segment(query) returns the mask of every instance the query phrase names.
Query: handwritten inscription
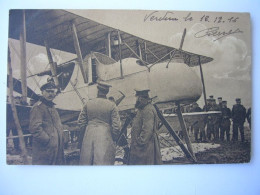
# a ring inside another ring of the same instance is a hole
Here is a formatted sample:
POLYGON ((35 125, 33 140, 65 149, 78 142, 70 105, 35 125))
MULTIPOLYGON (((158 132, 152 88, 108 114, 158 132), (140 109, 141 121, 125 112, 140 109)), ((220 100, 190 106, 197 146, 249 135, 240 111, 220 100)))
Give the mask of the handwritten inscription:
POLYGON ((160 22, 165 21, 176 22, 181 21, 185 22, 198 21, 208 23, 217 23, 215 24, 224 23, 236 23, 239 19, 239 17, 233 17, 235 16, 230 17, 218 16, 212 16, 204 14, 198 17, 194 17, 191 12, 190 12, 183 17, 177 18, 179 17, 176 17, 174 12, 169 11, 165 12, 157 11, 153 11, 148 14, 146 14, 144 18, 144 22, 160 22))
POLYGON ((158 22, 163 21, 176 21, 179 19, 173 16, 175 14, 172 12, 167 11, 166 13, 162 15, 159 11, 155 11, 151 13, 146 15, 144 18, 144 22, 149 21, 158 21, 156 22, 160 21, 158 22))
POLYGON ((208 36, 208 37, 213 36, 211 37, 216 37, 216 39, 214 41, 218 40, 224 37, 232 34, 243 33, 243 31, 242 31, 238 28, 235 30, 232 29, 228 31, 221 31, 219 27, 211 27, 213 28, 208 28, 200 31, 194 34, 196 35, 193 35, 197 38, 200 38, 208 36))

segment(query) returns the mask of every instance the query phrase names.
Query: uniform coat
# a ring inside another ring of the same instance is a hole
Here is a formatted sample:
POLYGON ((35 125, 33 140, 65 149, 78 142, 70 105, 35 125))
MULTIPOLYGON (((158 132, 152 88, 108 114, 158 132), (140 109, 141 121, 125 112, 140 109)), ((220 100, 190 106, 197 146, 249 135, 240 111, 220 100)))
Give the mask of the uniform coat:
POLYGON ((227 142, 228 141, 230 141, 230 129, 231 121, 230 123, 231 114, 231 110, 229 108, 225 107, 223 107, 221 111, 222 111, 221 125, 220 128, 221 126, 220 138, 223 142, 224 138, 224 134, 226 133, 227 142))
POLYGON ((36 103, 33 107, 30 113, 30 124, 29 131, 33 134, 32 153, 32 164, 47 165, 59 165, 64 164, 63 136, 63 131, 61 121, 58 113, 52 102, 49 102, 43 99, 43 100, 36 103))
POLYGON ((233 128, 233 141, 237 141, 238 139, 238 129, 240 130, 241 140, 243 143, 244 139, 244 124, 246 116, 246 110, 244 106, 240 104, 235 104, 237 105, 233 105, 232 112, 233 128))
POLYGON ((145 165, 162 164, 159 141, 157 136, 158 124, 157 114, 155 109, 151 104, 147 104, 143 109, 139 109, 137 112, 135 119, 134 117, 133 124, 131 134, 131 142, 129 162, 130 165, 145 165))
MULTIPOLYGON (((194 132, 195 140, 198 141, 198 135, 200 134, 201 137, 200 138, 201 141, 205 141, 206 139, 205 125, 204 120, 198 120, 198 122, 197 120, 193 126, 194 130, 194 132)), ((202 109, 199 107, 195 107, 197 108, 193 108, 192 111, 193 112, 202 112, 202 109)))
POLYGON ((80 157, 80 165, 113 165, 115 160, 115 153, 116 147, 115 143, 119 134, 121 124, 119 114, 116 105, 112 102, 104 98, 98 98, 89 101, 83 108, 80 114, 78 121, 81 127, 86 127, 81 148, 80 157))

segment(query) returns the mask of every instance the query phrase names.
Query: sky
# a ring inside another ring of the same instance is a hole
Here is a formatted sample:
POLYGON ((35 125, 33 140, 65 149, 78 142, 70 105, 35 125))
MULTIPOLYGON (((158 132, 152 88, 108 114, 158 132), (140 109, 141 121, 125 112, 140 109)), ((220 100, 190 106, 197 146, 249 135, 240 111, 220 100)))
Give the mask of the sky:
MULTIPOLYGON (((199 12, 162 11, 150 10, 144 11, 130 10, 68 10, 74 13, 112 27, 135 35, 150 41, 177 48, 179 48, 184 27, 187 31, 182 49, 191 52, 211 57, 215 60, 207 64, 203 65, 203 70, 207 96, 212 95, 216 98, 221 96, 223 100, 227 100, 230 108, 235 102, 235 98, 241 98, 243 105, 247 108, 251 106, 251 54, 251 23, 249 13, 199 12), (219 28, 218 32, 234 32, 238 29, 238 33, 231 34, 218 39, 218 36, 210 36, 198 37, 195 33, 212 27, 219 28), (159 21, 163 16, 164 18, 159 21)), ((48 61, 45 49, 34 46, 31 44, 27 44, 28 51, 27 54, 28 68, 33 73, 39 72, 48 68, 48 61)), ((19 42, 11 40, 12 63, 14 67, 14 75, 19 78, 19 42), (17 52, 13 51, 15 47, 17 52)), ((55 62, 59 64, 77 56, 52 49, 55 62)), ((30 79, 27 84, 40 93, 39 89, 34 85, 35 81, 30 79)), ((198 102, 200 106, 204 106, 203 95, 198 102)), ((41 85, 47 78, 42 79, 36 78, 41 85)), ((200 77, 199 67, 193 68, 200 77)))

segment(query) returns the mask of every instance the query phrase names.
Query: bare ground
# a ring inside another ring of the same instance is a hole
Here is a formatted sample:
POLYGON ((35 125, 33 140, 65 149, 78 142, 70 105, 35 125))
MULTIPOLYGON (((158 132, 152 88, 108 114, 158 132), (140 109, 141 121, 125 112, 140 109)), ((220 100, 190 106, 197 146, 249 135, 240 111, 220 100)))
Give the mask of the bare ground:
MULTIPOLYGON (((195 154, 198 164, 212 164, 219 163, 217 164, 236 163, 246 163, 250 162, 251 154, 251 133, 248 127, 245 127, 245 137, 246 141, 242 143, 241 141, 235 142, 220 142, 212 143, 214 142, 208 143, 213 145, 218 144, 219 146, 215 148, 211 148, 195 154)), ((65 150, 66 162, 69 165, 78 165, 79 157, 79 150, 76 149, 76 143, 72 143, 74 144, 70 144, 67 150, 65 150)), ((7 164, 14 165, 24 164, 23 163, 22 159, 19 154, 14 151, 12 143, 8 142, 7 145, 7 164)), ((186 157, 176 157, 178 158, 173 158, 164 162, 164 164, 192 164, 186 157)), ((123 155, 122 148, 119 148, 117 154, 119 160, 123 155)), ((31 162, 31 147, 27 148, 28 152, 29 161, 31 162)), ((164 148, 171 142, 170 138, 168 142, 164 140, 164 148)), ((120 163, 115 163, 118 165, 122 164, 122 162, 118 162, 120 163)), ((194 142, 192 135, 191 137, 191 141, 194 142)))

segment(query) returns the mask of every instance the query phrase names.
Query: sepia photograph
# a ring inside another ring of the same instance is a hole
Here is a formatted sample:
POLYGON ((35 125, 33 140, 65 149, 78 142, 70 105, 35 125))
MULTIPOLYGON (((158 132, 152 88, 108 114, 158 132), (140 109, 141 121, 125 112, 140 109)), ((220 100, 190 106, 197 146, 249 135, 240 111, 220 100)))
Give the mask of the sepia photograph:
POLYGON ((149 165, 224 164, 250 163, 253 126, 251 127, 252 90, 251 69, 252 65, 251 26, 250 13, 159 10, 127 10, 55 9, 10 9, 9 16, 7 77, 6 118, 6 164, 11 165, 115 165, 120 166, 149 165))

